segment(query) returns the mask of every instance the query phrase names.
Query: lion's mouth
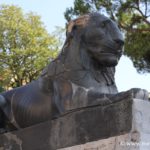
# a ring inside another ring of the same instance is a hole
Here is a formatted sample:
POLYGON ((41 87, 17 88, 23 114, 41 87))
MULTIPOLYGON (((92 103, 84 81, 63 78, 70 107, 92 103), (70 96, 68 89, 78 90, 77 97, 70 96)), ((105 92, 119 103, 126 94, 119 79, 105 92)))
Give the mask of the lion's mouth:
POLYGON ((118 58, 118 55, 115 53, 104 52, 102 53, 97 54, 97 57, 100 59, 104 58, 102 59, 108 59, 113 57, 118 58))
POLYGON ((106 52, 102 51, 100 52, 95 54, 96 57, 100 59, 104 59, 102 58, 107 59, 108 59, 112 57, 112 58, 116 58, 119 59, 122 53, 122 51, 115 51, 117 52, 113 51, 112 52, 110 51, 106 51, 108 52, 104 51, 106 52))
POLYGON ((120 55, 119 56, 122 54, 122 50, 120 49, 117 50, 113 49, 114 50, 101 51, 100 50, 99 55, 118 55, 116 56, 120 55))
POLYGON ((102 53, 98 53, 94 55, 93 60, 95 60, 99 65, 104 66, 110 67, 115 66, 116 66, 119 60, 118 54, 117 56, 116 53, 104 52, 100 52, 102 53))

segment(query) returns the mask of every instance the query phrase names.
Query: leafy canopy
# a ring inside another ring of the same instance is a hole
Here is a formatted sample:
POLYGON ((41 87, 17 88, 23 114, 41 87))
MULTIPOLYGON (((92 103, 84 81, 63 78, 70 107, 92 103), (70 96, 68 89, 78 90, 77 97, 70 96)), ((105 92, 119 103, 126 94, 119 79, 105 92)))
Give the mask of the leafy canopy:
POLYGON ((0 82, 1 86, 6 87, 15 87, 20 86, 29 82, 37 78, 44 66, 48 63, 50 58, 53 58, 57 55, 58 49, 56 37, 49 35, 40 19, 40 16, 37 15, 33 13, 24 14, 20 8, 16 6, 11 5, 0 5, 0 82))
POLYGON ((75 0, 74 5, 74 7, 68 8, 67 9, 65 13, 65 18, 69 21, 75 17, 86 13, 98 11, 99 12, 110 17, 112 19, 118 22, 119 27, 124 31, 125 37, 125 51, 124 53, 129 56, 132 60, 138 72, 150 72, 150 19, 150 0, 75 0))

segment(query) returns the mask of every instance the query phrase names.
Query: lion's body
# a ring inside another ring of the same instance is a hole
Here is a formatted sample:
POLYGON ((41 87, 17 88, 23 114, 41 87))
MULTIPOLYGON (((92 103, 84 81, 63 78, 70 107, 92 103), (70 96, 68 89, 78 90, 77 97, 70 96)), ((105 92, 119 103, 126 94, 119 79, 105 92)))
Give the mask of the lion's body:
POLYGON ((57 117, 62 114, 69 110, 75 109, 79 107, 87 107, 85 106, 91 102, 88 101, 94 100, 102 94, 116 94, 117 90, 114 79, 115 68, 114 68, 121 54, 122 45, 120 46, 121 41, 123 43, 122 35, 114 22, 103 16, 98 14, 90 14, 92 15, 87 15, 75 20, 69 24, 67 32, 67 38, 63 48, 59 56, 46 67, 43 71, 41 75, 38 80, 32 82, 25 86, 21 87, 2 93, 2 96, 6 99, 6 104, 1 108, 7 117, 10 122, 17 128, 22 128, 47 120, 57 117), (102 28, 100 25, 107 22, 106 27, 102 28), (90 99, 92 95, 93 99, 90 99))

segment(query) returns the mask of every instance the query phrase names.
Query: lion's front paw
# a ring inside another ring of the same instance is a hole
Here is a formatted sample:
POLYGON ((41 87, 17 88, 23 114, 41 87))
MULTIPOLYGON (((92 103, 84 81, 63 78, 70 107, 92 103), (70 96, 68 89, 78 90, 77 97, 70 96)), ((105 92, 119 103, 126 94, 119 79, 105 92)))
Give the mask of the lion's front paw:
POLYGON ((138 88, 133 88, 129 90, 129 92, 130 90, 133 96, 133 98, 137 99, 148 100, 149 98, 149 94, 147 90, 138 88))

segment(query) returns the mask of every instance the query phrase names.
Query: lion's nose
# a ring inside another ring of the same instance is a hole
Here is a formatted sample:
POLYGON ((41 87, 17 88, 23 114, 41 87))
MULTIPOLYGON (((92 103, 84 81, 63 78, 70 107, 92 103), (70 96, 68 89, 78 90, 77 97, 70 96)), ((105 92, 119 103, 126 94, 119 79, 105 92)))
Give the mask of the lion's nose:
POLYGON ((116 42, 118 46, 122 47, 124 45, 124 41, 120 39, 115 39, 114 41, 116 42))

